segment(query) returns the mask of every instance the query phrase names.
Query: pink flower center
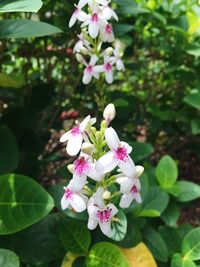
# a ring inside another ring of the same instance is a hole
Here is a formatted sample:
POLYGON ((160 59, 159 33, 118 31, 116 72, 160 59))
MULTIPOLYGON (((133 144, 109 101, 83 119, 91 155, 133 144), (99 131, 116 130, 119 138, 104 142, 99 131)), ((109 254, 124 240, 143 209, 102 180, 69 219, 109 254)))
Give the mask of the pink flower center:
POLYGON ((81 134, 81 132, 78 126, 71 129, 71 134, 74 136, 81 134))
POLYGON ((107 23, 106 30, 105 28, 106 33, 111 34, 113 32, 112 25, 108 24, 107 23))
POLYGON ((93 13, 92 16, 91 21, 95 23, 97 23, 99 19, 98 16, 98 14, 97 13, 93 13))
POLYGON ((86 69, 86 71, 90 74, 92 74, 93 70, 93 66, 92 65, 88 65, 86 69))
POLYGON ((101 223, 105 223, 109 222, 111 217, 112 209, 108 209, 110 208, 108 206, 107 209, 100 211, 99 209, 97 212, 97 216, 101 223))
POLYGON ((138 193, 139 192, 137 187, 134 185, 131 189, 131 193, 138 193))
POLYGON ((128 156, 127 151, 125 147, 119 147, 116 151, 115 149, 115 153, 114 157, 119 160, 122 161, 126 161, 126 160, 128 156))
POLYGON ((72 199, 73 193, 69 188, 66 188, 65 191, 65 193, 64 193, 67 200, 72 199))
POLYGON ((74 162, 75 170, 76 174, 77 174, 81 176, 83 174, 84 174, 85 171, 89 169, 89 163, 84 159, 86 158, 82 157, 78 159, 74 162))
POLYGON ((111 72, 112 70, 112 66, 109 62, 104 65, 105 69, 107 72, 111 72))

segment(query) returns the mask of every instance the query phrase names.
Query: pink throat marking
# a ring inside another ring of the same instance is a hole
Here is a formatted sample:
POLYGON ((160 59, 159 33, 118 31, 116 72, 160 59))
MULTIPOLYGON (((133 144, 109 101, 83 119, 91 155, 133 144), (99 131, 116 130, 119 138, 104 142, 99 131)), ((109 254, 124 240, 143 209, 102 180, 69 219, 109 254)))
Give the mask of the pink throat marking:
POLYGON ((119 149, 115 150, 115 154, 114 157, 119 160, 122 161, 126 161, 128 156, 128 155, 127 151, 125 147, 119 147, 117 148, 119 149))
POLYGON ((134 185, 131 189, 131 193, 138 193, 139 192, 138 188, 134 185))
POLYGON ((99 19, 98 16, 98 14, 97 13, 93 13, 92 16, 91 21, 95 23, 97 23, 99 19))
POLYGON ((93 66, 92 65, 88 65, 86 69, 86 71, 90 74, 92 74, 93 70, 93 66))
POLYGON ((100 211, 99 209, 97 212, 97 214, 96 214, 101 223, 108 223, 110 221, 112 209, 111 210, 108 206, 106 209, 100 211))
POLYGON ((64 194, 67 200, 72 199, 73 193, 68 187, 67 189, 66 187, 65 192, 64 194))
POLYGON ((86 158, 82 157, 78 159, 76 161, 75 159, 74 165, 76 174, 80 175, 81 177, 82 173, 83 175, 85 171, 89 169, 89 163, 84 159, 86 158))
POLYGON ((112 70, 112 66, 109 62, 104 65, 105 69, 107 72, 111 72, 112 70))
POLYGON ((109 24, 107 24, 105 31, 109 34, 111 34, 113 31, 112 26, 109 24))
POLYGON ((81 134, 81 132, 78 126, 71 129, 71 134, 74 136, 81 134))

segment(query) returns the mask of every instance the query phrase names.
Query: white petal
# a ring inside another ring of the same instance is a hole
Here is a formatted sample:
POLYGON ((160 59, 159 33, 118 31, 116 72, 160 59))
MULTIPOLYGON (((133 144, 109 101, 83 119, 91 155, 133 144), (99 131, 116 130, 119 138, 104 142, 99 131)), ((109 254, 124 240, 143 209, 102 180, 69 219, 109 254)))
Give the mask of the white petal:
POLYGON ((83 183, 81 184, 82 183, 77 183, 77 180, 75 179, 71 179, 67 187, 70 188, 71 191, 73 192, 77 192, 81 191, 84 185, 83 183))
POLYGON ((110 222, 106 223, 103 223, 99 222, 99 224, 100 228, 104 235, 108 236, 108 238, 111 234, 111 223, 110 222))
POLYGON ((93 67, 93 71, 99 73, 104 72, 104 65, 100 65, 93 67))
POLYGON ((79 40, 74 47, 73 51, 74 49, 74 52, 80 52, 83 47, 83 41, 81 40, 79 40))
POLYGON ((99 79, 99 74, 98 73, 93 71, 93 77, 96 77, 94 78, 99 79))
POLYGON ((113 81, 113 75, 112 71, 108 71, 110 72, 105 72, 105 78, 107 82, 107 83, 111 84, 113 81))
POLYGON ((90 23, 88 29, 89 35, 94 39, 98 36, 99 30, 99 25, 98 24, 90 23))
POLYGON ((120 192, 122 193, 126 193, 130 192, 130 191, 134 184, 134 181, 131 179, 127 177, 120 177, 122 178, 117 178, 116 181, 121 185, 120 188, 120 192))
POLYGON ((88 201, 88 197, 83 194, 84 193, 79 193, 79 195, 84 201, 87 206, 88 201))
POLYGON ((116 66, 117 70, 122 71, 120 70, 125 70, 124 64, 123 63, 121 59, 117 59, 116 64, 116 66))
POLYGON ((68 141, 68 140, 70 136, 70 131, 67 132, 60 137, 60 142, 64 142, 68 141))
POLYGON ((80 212, 84 211, 86 209, 86 205, 84 201, 78 194, 74 193, 72 199, 69 200, 69 202, 72 207, 75 211, 80 212))
POLYGON ((136 173, 135 165, 130 157, 128 155, 128 157, 125 161, 121 160, 120 160, 118 165, 120 168, 120 169, 124 175, 129 176, 127 177, 131 178, 135 177, 136 173))
POLYGON ((115 216, 118 212, 118 210, 115 206, 115 205, 111 203, 112 204, 109 204, 105 207, 109 207, 107 208, 111 209, 111 217, 115 216))
POLYGON ((103 17, 107 20, 111 19, 112 14, 111 10, 112 9, 108 6, 104 8, 103 11, 103 17))
POLYGON ((84 186, 86 184, 87 180, 87 179, 86 175, 82 175, 80 176, 74 173, 73 175, 73 179, 76 186, 75 187, 74 189, 73 187, 73 191, 79 192, 84 186))
MULTIPOLYGON (((97 193, 94 193, 92 197, 94 201, 95 205, 96 205, 101 209, 103 209, 105 206, 103 199, 103 195, 104 189, 101 187, 99 187, 96 192, 97 193)), ((97 210, 98 209, 94 210, 95 214, 94 214, 96 217, 97 210)))
POLYGON ((77 155, 81 148, 82 142, 83 139, 82 134, 78 134, 73 136, 71 134, 66 148, 67 153, 71 156, 73 156, 77 155))
POLYGON ((89 230, 93 230, 97 227, 98 223, 99 222, 93 219, 94 218, 89 217, 88 223, 87 226, 89 230))
POLYGON ((132 152, 132 148, 128 143, 121 141, 120 143, 122 147, 126 147, 124 148, 126 149, 128 154, 130 154, 132 152))
POLYGON ((69 203, 66 198, 64 194, 61 200, 61 204, 62 210, 64 210, 68 208, 69 204, 69 203))
POLYGON ((78 13, 77 18, 79 21, 84 22, 88 19, 88 15, 83 11, 81 9, 78 13))
POLYGON ((76 23, 77 17, 75 13, 74 12, 70 19, 69 24, 69 28, 70 28, 76 23))
POLYGON ((119 205, 121 208, 128 208, 133 200, 134 198, 133 194, 129 193, 130 194, 124 194, 121 199, 119 205))
POLYGON ((89 64, 94 66, 96 63, 98 59, 99 58, 95 55, 92 55, 90 61, 90 63, 89 64))
POLYGON ((79 0, 78 7, 80 9, 82 9, 88 2, 88 0, 79 0))
POLYGON ((105 132, 105 138, 108 145, 111 150, 115 150, 118 149, 119 145, 120 145, 120 141, 118 136, 115 130, 111 127, 110 127, 106 129, 105 132))
POLYGON ((89 169, 85 171, 86 175, 96 181, 98 181, 102 180, 102 179, 104 175, 100 172, 96 170, 94 164, 90 164, 90 168, 89 169))
POLYGON ((137 193, 135 196, 135 200, 139 203, 143 202, 142 201, 140 194, 141 193, 137 193))
POLYGON ((85 129, 90 121, 91 117, 89 114, 80 124, 79 128, 81 132, 85 131, 85 129))
POLYGON ((86 85, 90 83, 92 79, 92 75, 89 73, 85 71, 83 77, 82 82, 86 85))
POLYGON ((139 177, 140 177, 143 172, 144 172, 144 167, 139 165, 137 165, 136 168, 136 176, 139 177))
POLYGON ((111 151, 108 152, 99 159, 96 163, 96 167, 97 171, 105 173, 107 173, 111 171, 117 166, 119 161, 114 158, 114 153, 111 151))

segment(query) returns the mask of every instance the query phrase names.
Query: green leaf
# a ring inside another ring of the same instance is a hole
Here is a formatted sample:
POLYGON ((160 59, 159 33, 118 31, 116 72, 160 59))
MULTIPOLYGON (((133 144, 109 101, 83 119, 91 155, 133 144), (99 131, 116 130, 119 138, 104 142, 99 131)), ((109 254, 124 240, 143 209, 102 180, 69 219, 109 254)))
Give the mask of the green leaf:
POLYGON ((90 251, 89 254, 86 259, 86 266, 89 267, 115 267, 128 267, 128 263, 124 255, 118 247, 110 243, 106 242, 102 242, 95 244, 90 251))
POLYGON ((180 215, 180 211, 177 205, 173 202, 171 202, 164 211, 161 216, 161 217, 166 224, 166 225, 171 227, 176 225, 178 219, 180 215))
POLYGON ((60 239, 62 243, 66 250, 74 253, 79 254, 87 253, 89 249, 91 242, 91 235, 85 223, 73 220, 68 220, 65 218, 62 223, 62 225, 59 232, 60 239))
POLYGON ((142 204, 142 208, 141 209, 136 215, 140 217, 159 217, 163 211, 164 211, 167 206, 169 201, 169 197, 167 193, 164 192, 161 188, 157 187, 151 187, 148 191, 142 204))
POLYGON ((9 75, 4 73, 0 73, 0 87, 20 88, 21 87, 25 84, 25 80, 24 75, 15 75, 11 74, 9 75))
POLYGON ((147 245, 153 254, 156 259, 162 262, 167 262, 168 256, 168 250, 165 242, 159 233, 152 228, 150 226, 143 231, 144 236, 144 240, 147 245))
POLYGON ((188 259, 183 258, 181 254, 177 253, 173 255, 170 267, 196 267, 196 264, 190 260, 188 259))
POLYGON ((188 259, 192 261, 200 260, 200 227, 194 229, 187 234, 183 240, 182 244, 181 251, 184 256, 185 259, 188 259))
POLYGON ((60 33, 63 31, 57 27, 54 26, 43 22, 30 20, 17 19, 15 20, 9 19, 7 20, 0 20, 0 39, 11 38, 21 38, 38 37, 50 35, 60 33))
POLYGON ((43 4, 41 0, 36 0, 32 1, 28 0, 16 0, 11 2, 10 0, 1 0, 0 7, 0 13, 6 12, 36 12, 41 8, 43 4))
POLYGON ((197 45, 193 46, 195 45, 191 46, 186 50, 186 54, 187 53, 191 55, 199 57, 200 55, 200 46, 195 46, 197 45))
POLYGON ((126 24, 122 24, 118 23, 113 25, 114 26, 113 29, 114 27, 114 32, 117 37, 120 37, 129 32, 133 30, 133 25, 126 24))
POLYGON ((177 180, 178 174, 178 169, 176 164, 174 160, 170 156, 166 155, 162 157, 158 163, 157 167, 156 168, 156 175, 158 182, 162 188, 168 188, 172 186, 175 182, 177 180))
POLYGON ((178 181, 176 184, 176 185, 179 189, 179 193, 176 199, 181 202, 187 202, 196 199, 200 197, 200 186, 194 183, 186 181, 178 181))
POLYGON ((183 100, 185 101, 183 102, 185 102, 191 106, 195 108, 200 109, 200 91, 197 89, 193 89, 189 94, 185 96, 183 100))
POLYGON ((197 135, 195 134, 200 134, 200 119, 198 118, 194 119, 191 121, 191 126, 192 134, 197 135))
POLYGON ((38 184, 33 180, 25 176, 16 174, 8 174, 0 177, 0 234, 10 234, 21 230, 35 223, 47 215, 51 210, 54 206, 53 200, 49 194, 38 184))
POLYGON ((0 129, 0 174, 11 172, 16 169, 18 164, 19 158, 18 146, 16 141, 15 137, 11 131, 7 126, 1 126, 0 129))
POLYGON ((127 229, 127 220, 126 215, 122 212, 124 211, 119 210, 116 216, 117 218, 117 220, 113 222, 112 223, 112 232, 110 238, 116 241, 120 241, 125 237, 127 229))
POLYGON ((5 249, 0 249, 0 266, 5 267, 19 267, 20 265, 19 259, 17 255, 13 252, 9 250, 5 249))
POLYGON ((134 142, 130 142, 130 144, 133 148, 133 152, 131 154, 132 158, 133 156, 134 162, 138 162, 142 160, 152 154, 154 150, 151 144, 146 143, 134 142))

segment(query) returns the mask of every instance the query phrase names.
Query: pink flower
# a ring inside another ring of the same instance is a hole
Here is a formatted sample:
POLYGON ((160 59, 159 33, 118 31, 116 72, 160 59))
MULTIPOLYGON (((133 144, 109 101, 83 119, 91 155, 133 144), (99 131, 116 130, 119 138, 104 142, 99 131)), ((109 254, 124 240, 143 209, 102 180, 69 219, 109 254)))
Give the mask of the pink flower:
POLYGON ((94 77, 97 79, 99 79, 99 75, 95 70, 95 65, 98 59, 99 58, 95 55, 92 55, 91 59, 90 60, 89 64, 85 62, 84 63, 86 67, 84 71, 83 79, 83 83, 85 84, 89 84, 91 81, 93 76, 94 77))
POLYGON ((112 26, 111 24, 106 24, 108 25, 104 25, 106 26, 102 28, 101 33, 101 40, 104 42, 113 42, 115 39, 112 26))
POLYGON ((102 197, 103 193, 103 188, 99 187, 97 191, 90 199, 88 203, 88 212, 89 216, 88 225, 88 229, 93 230, 97 227, 98 223, 101 230, 104 234, 105 235, 109 237, 112 233, 111 228, 111 221, 113 217, 117 214, 118 210, 112 203, 105 205, 102 197))
POLYGON ((76 22, 77 20, 82 21, 82 22, 86 20, 88 16, 83 10, 82 12, 82 8, 87 4, 87 0, 80 0, 78 4, 79 5, 75 5, 76 8, 70 19, 69 24, 70 29, 76 22))
POLYGON ((85 129, 89 123, 91 119, 90 115, 89 115, 80 123, 79 123, 73 128, 69 131, 62 135, 60 139, 60 142, 66 142, 68 141, 66 149, 67 153, 71 156, 73 156, 77 155, 81 148, 82 142, 83 142, 83 138, 86 136, 85 131, 85 129))
POLYGON ((139 179, 138 179, 141 174, 143 173, 144 169, 142 166, 136 166, 136 172, 135 177, 130 178, 121 176, 115 180, 120 184, 120 192, 124 194, 123 195, 120 201, 120 202, 119 206, 122 208, 128 208, 133 200, 135 199, 138 203, 141 203, 142 200, 141 199, 140 193, 141 185, 139 179))
POLYGON ((86 204, 88 200, 88 198, 81 192, 82 188, 82 185, 78 184, 75 180, 72 179, 67 187, 64 187, 64 194, 61 200, 61 206, 63 210, 70 208, 74 209, 77 212, 81 212, 85 210, 86 208, 86 204))
POLYGON ((110 127, 105 130, 105 139, 109 148, 110 148, 110 151, 108 152, 99 159, 96 163, 96 168, 97 170, 101 170, 103 173, 107 173, 111 171, 118 165, 120 169, 123 174, 129 177, 134 177, 136 173, 135 166, 134 162, 132 160, 129 155, 131 153, 132 149, 126 142, 121 142, 118 137, 117 133, 115 131, 112 127, 110 127))
POLYGON ((106 80, 110 85, 113 81, 113 65, 112 67, 113 63, 111 57, 110 57, 106 55, 104 57, 104 63, 103 65, 99 65, 94 67, 94 71, 96 71, 98 73, 104 72, 105 74, 105 78, 106 80))

